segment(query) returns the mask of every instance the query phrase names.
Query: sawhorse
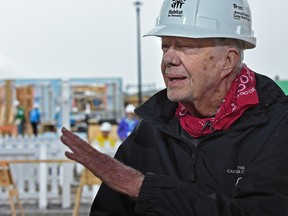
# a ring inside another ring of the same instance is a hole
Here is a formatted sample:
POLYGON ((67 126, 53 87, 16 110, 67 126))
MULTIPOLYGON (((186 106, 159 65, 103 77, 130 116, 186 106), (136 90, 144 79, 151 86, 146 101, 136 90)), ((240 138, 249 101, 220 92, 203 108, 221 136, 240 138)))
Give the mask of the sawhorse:
POLYGON ((21 203, 19 197, 18 191, 16 185, 13 180, 11 173, 9 164, 8 162, 0 161, 0 186, 8 188, 10 207, 12 216, 16 216, 16 211, 14 202, 14 198, 16 198, 16 203, 17 201, 18 206, 21 216, 24 216, 23 208, 21 203))

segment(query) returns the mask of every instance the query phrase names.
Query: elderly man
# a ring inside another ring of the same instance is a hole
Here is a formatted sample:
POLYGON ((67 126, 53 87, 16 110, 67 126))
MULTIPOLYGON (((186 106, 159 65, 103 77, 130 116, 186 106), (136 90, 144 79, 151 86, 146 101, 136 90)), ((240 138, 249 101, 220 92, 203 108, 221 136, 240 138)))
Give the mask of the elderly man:
POLYGON ((161 37, 163 54, 161 68, 166 88, 152 97, 135 111, 141 119, 137 127, 122 144, 113 158, 93 149, 86 143, 64 128, 61 139, 73 152, 66 152, 67 157, 84 165, 103 181, 102 185, 93 203, 90 215, 130 215, 197 216, 274 215, 287 215, 288 203, 288 103, 286 95, 272 80, 251 70, 243 62, 243 50, 256 47, 256 40, 251 29, 251 17, 249 5, 246 0, 188 0, 180 1, 164 0, 156 28, 147 34, 161 37))

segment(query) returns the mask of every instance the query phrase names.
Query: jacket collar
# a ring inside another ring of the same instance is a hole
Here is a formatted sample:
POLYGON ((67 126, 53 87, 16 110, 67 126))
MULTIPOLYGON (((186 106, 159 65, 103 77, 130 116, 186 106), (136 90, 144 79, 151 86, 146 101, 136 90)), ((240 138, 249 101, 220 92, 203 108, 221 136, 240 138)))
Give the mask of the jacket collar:
POLYGON ((142 105, 136 109, 135 108, 135 113, 144 121, 156 127, 160 130, 167 133, 171 134, 175 134, 175 130, 180 130, 179 121, 175 116, 175 112, 178 105, 178 103, 172 102, 167 98, 167 91, 168 90, 164 89, 154 95, 150 98, 142 105))

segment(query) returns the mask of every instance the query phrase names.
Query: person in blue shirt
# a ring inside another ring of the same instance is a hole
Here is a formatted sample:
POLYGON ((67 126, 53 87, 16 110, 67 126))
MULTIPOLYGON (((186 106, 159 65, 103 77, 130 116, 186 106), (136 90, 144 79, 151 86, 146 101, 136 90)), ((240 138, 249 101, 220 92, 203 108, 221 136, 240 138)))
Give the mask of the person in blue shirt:
POLYGON ((117 132, 118 136, 122 142, 123 141, 124 141, 136 126, 137 125, 139 121, 134 112, 135 108, 136 107, 132 104, 128 104, 125 108, 125 117, 121 119, 121 120, 118 126, 117 132))
POLYGON ((38 126, 41 120, 41 114, 39 108, 39 104, 37 103, 35 103, 32 110, 30 112, 30 123, 32 127, 33 134, 36 136, 38 135, 38 126))

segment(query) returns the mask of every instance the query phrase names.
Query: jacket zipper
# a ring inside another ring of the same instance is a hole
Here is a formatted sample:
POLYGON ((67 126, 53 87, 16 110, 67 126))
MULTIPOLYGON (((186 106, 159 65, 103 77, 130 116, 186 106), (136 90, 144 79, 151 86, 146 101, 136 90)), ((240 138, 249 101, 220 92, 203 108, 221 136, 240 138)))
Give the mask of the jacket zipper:
POLYGON ((197 177, 196 164, 196 153, 192 153, 191 156, 190 163, 191 167, 190 182, 195 183, 197 181, 197 177))

